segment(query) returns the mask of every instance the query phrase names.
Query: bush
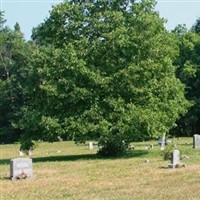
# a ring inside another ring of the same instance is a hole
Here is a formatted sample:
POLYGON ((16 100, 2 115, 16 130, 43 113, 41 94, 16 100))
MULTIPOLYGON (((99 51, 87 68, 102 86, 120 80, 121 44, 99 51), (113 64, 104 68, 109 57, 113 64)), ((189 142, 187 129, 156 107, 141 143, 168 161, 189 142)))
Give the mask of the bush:
POLYGON ((21 143, 20 150, 20 151, 24 151, 27 155, 28 153, 28 151, 32 149, 33 150, 35 146, 35 143, 31 140, 26 140, 25 142, 21 143))
POLYGON ((100 150, 99 149, 98 154, 105 156, 114 156, 119 155, 125 152, 128 148, 128 142, 123 140, 119 135, 115 135, 117 136, 112 136, 112 138, 108 138, 104 137, 100 138, 99 142, 100 150))
POLYGON ((169 143, 163 151, 162 150, 162 155, 164 160, 171 160, 171 154, 175 148, 176 146, 176 144, 174 143, 170 143, 170 145, 169 143))

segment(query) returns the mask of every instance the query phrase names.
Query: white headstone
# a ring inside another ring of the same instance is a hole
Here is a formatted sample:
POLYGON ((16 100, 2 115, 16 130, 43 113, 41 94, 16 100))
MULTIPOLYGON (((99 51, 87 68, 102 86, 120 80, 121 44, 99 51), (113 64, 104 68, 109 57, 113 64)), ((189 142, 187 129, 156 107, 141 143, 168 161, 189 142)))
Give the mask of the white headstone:
POLYGON ((93 146, 93 142, 89 142, 89 148, 91 151, 94 147, 93 146))
POLYGON ((29 156, 32 156, 33 155, 33 151, 31 150, 29 150, 28 153, 29 156))
POLYGON ((23 156, 25 154, 21 151, 19 151, 19 156, 23 156))
POLYGON ((31 178, 33 177, 32 163, 32 159, 28 158, 17 158, 15 159, 11 159, 10 162, 10 178, 14 180, 16 179, 31 178))

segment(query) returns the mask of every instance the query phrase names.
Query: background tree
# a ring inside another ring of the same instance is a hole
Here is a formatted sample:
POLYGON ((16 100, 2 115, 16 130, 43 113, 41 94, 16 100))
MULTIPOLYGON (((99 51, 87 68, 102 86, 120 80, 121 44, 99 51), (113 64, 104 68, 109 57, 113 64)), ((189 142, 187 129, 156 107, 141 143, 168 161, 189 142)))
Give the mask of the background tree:
POLYGON ((200 45, 199 24, 199 20, 198 18, 191 30, 182 29, 180 24, 174 31, 175 36, 176 35, 177 39, 177 43, 179 47, 179 55, 174 64, 177 65, 177 76, 186 86, 186 95, 187 99, 194 103, 193 105, 185 116, 181 117, 177 123, 178 125, 176 129, 173 129, 173 133, 180 136, 191 136, 194 134, 199 134, 200 128, 200 81, 199 83, 200 77, 200 45))
POLYGON ((126 149, 129 142, 143 140, 158 137, 173 127, 180 114, 184 114, 189 105, 184 96, 184 87, 175 75, 175 69, 172 64, 172 60, 176 54, 175 41, 171 34, 166 31, 163 20, 154 9, 155 5, 154 1, 148 1, 144 0, 139 3, 124 0, 112 1, 87 1, 83 3, 79 1, 71 0, 54 6, 48 19, 33 30, 33 40, 40 46, 34 55, 33 69, 32 74, 33 79, 31 84, 33 88, 30 101, 23 109, 24 117, 20 120, 19 125, 26 132, 23 136, 24 140, 30 139, 30 141, 41 138, 50 141, 55 141, 59 135, 78 140, 82 138, 97 139, 101 146, 100 153, 106 155, 121 153, 126 149))
POLYGON ((198 34, 200 34, 200 18, 198 18, 195 23, 192 27, 191 29, 193 33, 194 32, 198 34))
POLYGON ((17 25, 18 29, 16 30, 12 30, 4 25, 5 21, 3 17, 3 13, 0 13, 0 21, 1 25, 0 32, 0 94, 1 92, 0 101, 0 141, 5 143, 14 141, 19 138, 20 133, 19 129, 13 126, 16 121, 18 121, 20 108, 27 97, 27 93, 25 89, 26 83, 27 83, 26 74, 28 70, 28 64, 30 59, 31 49, 28 44, 24 41, 22 33, 20 31, 19 24, 17 25))

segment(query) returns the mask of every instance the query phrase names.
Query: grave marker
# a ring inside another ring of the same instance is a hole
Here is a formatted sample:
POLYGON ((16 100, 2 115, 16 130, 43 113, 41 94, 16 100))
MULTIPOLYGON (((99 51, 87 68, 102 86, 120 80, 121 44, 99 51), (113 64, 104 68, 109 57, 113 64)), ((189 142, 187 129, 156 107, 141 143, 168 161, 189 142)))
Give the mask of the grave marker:
POLYGON ((29 156, 32 156, 33 155, 33 151, 31 150, 29 150, 28 153, 29 156))
POLYGON ((171 164, 168 166, 171 168, 176 168, 180 163, 180 151, 178 150, 173 150, 173 152, 171 154, 171 164))
POLYGON ((200 148, 200 135, 196 134, 194 135, 193 136, 193 148, 196 148, 194 149, 200 148))
POLYGON ((89 142, 89 148, 91 151, 94 147, 93 146, 93 142, 89 142))
POLYGON ((24 156, 24 155, 23 151, 19 151, 19 156, 24 156))
POLYGON ((10 178, 13 180, 27 178, 33 178, 32 161, 32 159, 28 158, 18 158, 14 159, 11 159, 10 162, 10 178))

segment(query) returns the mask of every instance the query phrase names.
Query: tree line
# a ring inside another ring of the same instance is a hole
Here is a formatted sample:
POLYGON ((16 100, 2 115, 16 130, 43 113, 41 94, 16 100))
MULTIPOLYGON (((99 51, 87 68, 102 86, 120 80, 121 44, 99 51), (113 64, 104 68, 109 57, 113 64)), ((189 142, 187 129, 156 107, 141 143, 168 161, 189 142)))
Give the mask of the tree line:
POLYGON ((99 153, 105 155, 112 155, 124 152, 130 142, 148 140, 160 137, 165 133, 176 136, 190 136, 200 132, 200 88, 200 19, 198 19, 192 28, 188 29, 183 25, 178 25, 173 31, 167 31, 164 25, 165 21, 155 9, 155 1, 143 0, 139 2, 132 0, 88 0, 84 1, 72 0, 67 0, 62 3, 52 7, 49 18, 32 30, 32 38, 29 42, 25 40, 17 22, 13 29, 6 26, 3 12, 0 13, 0 93, 0 143, 6 143, 20 140, 22 149, 28 149, 34 146, 34 141, 40 140, 53 142, 60 139, 79 141, 94 140, 98 141, 100 148, 99 153))

